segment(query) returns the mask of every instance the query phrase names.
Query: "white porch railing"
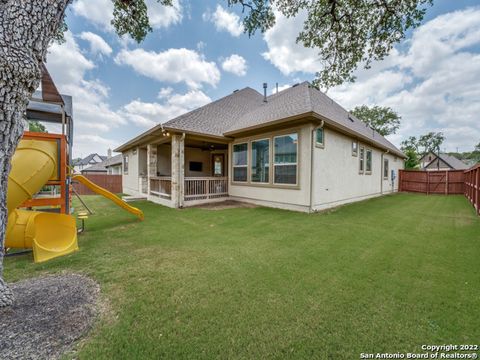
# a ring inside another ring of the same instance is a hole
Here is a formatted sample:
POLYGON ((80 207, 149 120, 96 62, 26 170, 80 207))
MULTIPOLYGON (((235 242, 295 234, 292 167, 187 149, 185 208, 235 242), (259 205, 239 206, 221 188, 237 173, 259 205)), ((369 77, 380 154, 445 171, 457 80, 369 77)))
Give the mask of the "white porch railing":
MULTIPOLYGON (((228 196, 228 177, 190 177, 184 179, 184 201, 204 200, 220 198, 228 196)), ((171 177, 150 177, 150 195, 154 195, 166 199, 171 199, 171 177)))
POLYGON ((228 196, 228 177, 190 177, 185 179, 184 194, 184 201, 202 200, 219 198, 228 196))
POLYGON ((155 195, 166 199, 170 199, 171 197, 171 177, 151 177, 150 180, 150 193, 151 195, 155 195))

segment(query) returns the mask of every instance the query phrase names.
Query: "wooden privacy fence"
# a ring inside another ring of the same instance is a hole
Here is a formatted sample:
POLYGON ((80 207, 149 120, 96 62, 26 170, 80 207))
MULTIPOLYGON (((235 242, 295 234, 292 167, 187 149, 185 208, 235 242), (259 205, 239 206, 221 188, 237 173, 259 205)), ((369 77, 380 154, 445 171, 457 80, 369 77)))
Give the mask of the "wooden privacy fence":
POLYGON ((410 192, 417 192, 429 194, 464 194, 465 190, 465 172, 462 170, 438 171, 426 171, 404 170, 400 170, 399 175, 399 191, 410 192))
MULTIPOLYGON (((85 174, 84 176, 92 182, 101 187, 113 193, 122 193, 122 175, 95 174, 85 174)), ((91 195, 95 194, 92 190, 77 181, 73 180, 72 186, 79 195, 91 195)))
POLYGON ((480 216, 480 164, 479 164, 465 171, 465 195, 472 204, 480 216))

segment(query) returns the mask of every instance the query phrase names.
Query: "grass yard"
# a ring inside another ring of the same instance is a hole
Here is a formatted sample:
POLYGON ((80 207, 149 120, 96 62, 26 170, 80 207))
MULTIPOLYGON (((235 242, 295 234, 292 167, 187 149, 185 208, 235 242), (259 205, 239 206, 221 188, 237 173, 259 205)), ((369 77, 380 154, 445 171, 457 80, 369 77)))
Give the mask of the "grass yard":
POLYGON ((87 274, 99 282, 107 309, 75 356, 81 359, 144 359, 148 358, 191 359, 233 358, 238 359, 290 358, 341 359, 359 359, 362 352, 420 352, 421 344, 480 344, 480 220, 463 196, 432 196, 400 194, 349 205, 327 213, 311 215, 265 208, 242 208, 216 211, 197 209, 175 210, 144 202, 136 204, 145 211, 144 223, 100 197, 84 197, 96 213, 87 222, 87 232, 79 237, 80 252, 39 265, 34 265, 29 256, 5 259, 5 277, 10 282, 47 273, 71 271, 87 274))

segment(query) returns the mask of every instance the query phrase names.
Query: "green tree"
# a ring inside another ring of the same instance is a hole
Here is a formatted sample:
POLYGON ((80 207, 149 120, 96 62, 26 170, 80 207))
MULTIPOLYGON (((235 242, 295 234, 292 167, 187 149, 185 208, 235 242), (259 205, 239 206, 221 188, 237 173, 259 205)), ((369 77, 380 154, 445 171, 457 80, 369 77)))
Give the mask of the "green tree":
POLYGON ((396 133, 400 126, 400 122, 401 118, 394 110, 389 107, 383 107, 377 106, 369 107, 365 105, 355 107, 350 112, 368 125, 375 130, 380 134, 384 136, 396 133))
POLYGON ((34 121, 29 121, 28 125, 29 127, 29 131, 34 132, 46 133, 48 132, 45 126, 41 123, 39 121, 33 120, 34 121))
POLYGON ((407 155, 407 159, 405 165, 406 168, 414 168, 418 166, 419 159, 429 152, 437 153, 441 145, 445 139, 443 133, 439 132, 430 132, 426 134, 418 137, 412 136, 406 140, 402 141, 401 146, 402 151, 407 155))
POLYGON ((316 49, 323 67, 316 73, 315 85, 321 87, 329 87, 349 81, 354 81, 353 71, 362 63, 365 68, 369 68, 372 62, 384 59, 389 53, 394 45, 404 38, 407 31, 418 26, 423 18, 428 6, 432 5, 433 0, 325 0, 308 1, 304 0, 228 0, 229 5, 240 4, 246 14, 243 21, 246 32, 251 36, 257 30, 264 32, 273 26, 275 22, 275 14, 273 7, 280 13, 287 17, 294 17, 300 14, 306 14, 306 19, 303 25, 303 29, 297 37, 297 42, 306 47, 316 49))
POLYGON ((419 161, 417 153, 412 149, 410 148, 405 150, 404 149, 405 154, 407 157, 407 159, 405 161, 405 168, 408 169, 414 169, 418 168, 419 164, 419 161))
MULTIPOLYGON (((383 59, 397 42, 404 38, 406 31, 418 26, 425 15, 426 7, 432 4, 432 0, 390 0, 386 1, 356 0, 319 0, 315 1, 295 0, 226 0, 230 6, 240 4, 245 12, 244 22, 245 30, 250 36, 257 30, 265 31, 275 24, 274 6, 283 16, 292 17, 305 12, 307 16, 297 41, 305 46, 317 49, 323 66, 316 75, 315 85, 328 87, 354 80, 353 72, 361 62, 368 68, 373 61, 383 59)), ((41 65, 45 58, 49 44, 54 40, 61 41, 63 32, 67 29, 64 19, 65 11, 72 0, 0 0, 0 80, 4 91, 0 97, 0 135, 5 141, 0 142, 0 153, 4 154, 0 160, 0 249, 3 248, 7 220, 6 201, 6 190, 11 159, 24 129, 26 108, 29 99, 40 83, 41 75, 41 65)), ((112 0, 114 4, 112 24, 119 35, 129 35, 139 43, 151 30, 145 0, 112 0)), ((3 253, 0 251, 0 307, 12 304, 13 295, 2 279, 3 253)), ((156 0, 163 5, 172 6, 172 0, 156 0)))

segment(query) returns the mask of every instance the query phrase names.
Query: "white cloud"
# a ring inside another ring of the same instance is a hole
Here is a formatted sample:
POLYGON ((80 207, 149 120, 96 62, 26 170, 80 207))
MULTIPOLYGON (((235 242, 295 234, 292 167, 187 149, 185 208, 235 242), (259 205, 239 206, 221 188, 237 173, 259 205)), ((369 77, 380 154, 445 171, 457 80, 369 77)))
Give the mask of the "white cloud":
POLYGON ((222 64, 222 69, 225 71, 230 72, 238 76, 245 76, 247 72, 247 64, 245 59, 241 56, 236 54, 232 54, 232 55, 224 60, 222 64))
POLYGON ((224 9, 221 5, 217 5, 215 12, 211 13, 207 12, 202 15, 204 21, 211 21, 215 26, 218 31, 226 31, 235 37, 239 37, 243 33, 244 29, 243 25, 240 18, 237 14, 228 11, 224 9))
MULTIPOLYGON (((278 88, 278 92, 280 92, 289 88, 293 85, 290 84, 286 84, 282 85, 279 85, 278 88)), ((277 89, 276 86, 274 86, 271 91, 271 94, 275 94, 277 93, 277 89)))
POLYGON ((480 45, 480 8, 476 7, 442 15, 424 24, 414 31, 412 39, 405 43, 406 49, 402 52, 396 50, 384 61, 374 64, 372 69, 357 71, 358 79, 355 83, 347 84, 332 89, 328 94, 348 109, 364 104, 390 106, 402 116, 402 125, 398 133, 391 136, 390 140, 399 145, 402 139, 412 135, 417 135, 432 131, 442 131, 446 137, 444 147, 453 152, 458 146, 460 151, 472 150, 473 145, 480 141, 480 122, 477 115, 480 111, 480 53, 478 49, 480 45))
POLYGON ((163 123, 189 111, 211 102, 210 98, 200 90, 191 90, 184 94, 172 94, 171 88, 168 88, 160 90, 161 98, 165 100, 161 103, 154 102, 154 103, 143 102, 138 99, 131 102, 123 107, 123 115, 135 124, 144 127, 151 127, 159 123, 163 123))
POLYGON ((163 99, 168 97, 173 92, 173 88, 169 87, 165 87, 167 88, 161 88, 157 97, 160 99, 163 99))
POLYGON ((78 0, 74 1, 71 7, 75 15, 82 17, 86 19, 90 22, 103 30, 108 31, 113 31, 113 26, 111 25, 111 21, 113 18, 113 2, 110 0, 78 0))
MULTIPOLYGON (((71 6, 75 15, 79 16, 84 18, 101 29, 110 32, 114 30, 111 24, 113 17, 113 2, 110 0, 75 0, 71 6)), ((173 6, 163 6, 155 0, 146 0, 148 16, 150 25, 155 29, 164 28, 182 21, 182 7, 179 0, 173 0, 173 6)))
POLYGON ((321 65, 318 59, 318 55, 316 50, 310 48, 306 48, 302 45, 296 43, 296 39, 303 26, 306 16, 303 12, 294 17, 287 18, 277 11, 275 12, 276 20, 275 26, 265 32, 264 37, 269 50, 261 55, 270 62, 285 75, 290 75, 296 72, 300 72, 313 74, 319 70, 321 65))
POLYGON ((149 22, 153 29, 165 28, 175 24, 180 23, 183 17, 182 8, 180 1, 174 0, 172 6, 165 6, 161 4, 156 0, 146 0, 147 10, 149 18, 149 22))
MULTIPOLYGON (((124 118, 111 109, 107 101, 109 89, 98 80, 85 80, 86 73, 94 68, 95 64, 83 55, 72 33, 68 30, 65 34, 66 43, 60 45, 55 43, 50 47, 47 59, 47 66, 60 92, 73 96, 74 122, 74 154, 88 154, 95 151, 103 153, 105 150, 103 145, 110 140, 99 133, 106 133, 114 128, 126 123, 124 118), (97 141, 93 142, 87 141, 88 137, 94 135, 104 140, 103 142, 97 141)), ((114 143, 108 146, 113 147, 114 143)))
POLYGON ((91 32, 83 32, 78 36, 82 39, 89 42, 90 48, 91 53, 96 54, 110 55, 112 53, 112 49, 104 39, 100 36, 91 32))
POLYGON ((206 61, 202 55, 195 51, 183 48, 179 49, 169 49, 163 52, 148 51, 141 49, 128 50, 124 49, 115 57, 115 62, 120 65, 129 65, 138 73, 158 81, 174 83, 185 83, 191 88, 200 88, 204 83, 214 86, 220 81, 220 73, 215 63, 206 61))

